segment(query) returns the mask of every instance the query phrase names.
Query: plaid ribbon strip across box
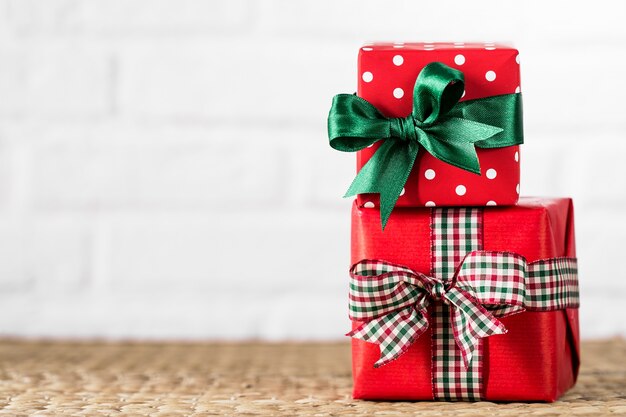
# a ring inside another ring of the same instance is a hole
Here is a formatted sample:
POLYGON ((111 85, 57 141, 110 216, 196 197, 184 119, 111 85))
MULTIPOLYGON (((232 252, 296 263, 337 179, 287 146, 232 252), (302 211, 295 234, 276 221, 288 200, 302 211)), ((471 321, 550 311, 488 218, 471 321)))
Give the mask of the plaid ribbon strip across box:
POLYGON ((432 358, 431 363, 432 397, 439 400, 467 400, 474 401, 484 399, 485 386, 484 337, 507 334, 507 328, 499 319, 526 311, 550 311, 578 308, 577 260, 572 257, 557 257, 529 262, 519 253, 483 250, 483 208, 438 208, 432 210, 430 217, 430 257, 431 269, 428 275, 401 265, 381 260, 364 259, 352 266, 350 273, 350 318, 358 323, 348 335, 380 346, 380 356, 373 367, 383 367, 400 357, 430 328, 432 358))

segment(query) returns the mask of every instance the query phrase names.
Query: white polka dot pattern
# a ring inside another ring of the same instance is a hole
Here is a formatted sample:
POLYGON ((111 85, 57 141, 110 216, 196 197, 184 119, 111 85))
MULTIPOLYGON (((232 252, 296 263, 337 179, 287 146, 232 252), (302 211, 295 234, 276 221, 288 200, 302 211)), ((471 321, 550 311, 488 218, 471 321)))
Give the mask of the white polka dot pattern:
MULTIPOLYGON (((477 99, 490 95, 520 93, 519 70, 520 57, 516 50, 491 42, 472 43, 454 42, 426 42, 408 42, 366 43, 361 48, 361 54, 359 60, 359 96, 381 107, 391 117, 402 117, 409 113, 415 76, 426 62, 438 61, 463 71, 467 80, 468 90, 462 92, 463 99, 477 99)), ((500 150, 478 150, 482 171, 482 177, 449 167, 426 152, 422 153, 415 166, 410 181, 415 181, 415 187, 402 188, 397 206, 408 207, 422 205, 429 207, 442 206, 505 206, 514 204, 519 194, 519 151, 517 147, 500 150), (514 186, 518 195, 510 191, 514 186)), ((359 207, 380 207, 378 201, 367 194, 358 195, 359 207)), ((363 166, 372 155, 372 149, 361 154, 359 167, 363 166)))

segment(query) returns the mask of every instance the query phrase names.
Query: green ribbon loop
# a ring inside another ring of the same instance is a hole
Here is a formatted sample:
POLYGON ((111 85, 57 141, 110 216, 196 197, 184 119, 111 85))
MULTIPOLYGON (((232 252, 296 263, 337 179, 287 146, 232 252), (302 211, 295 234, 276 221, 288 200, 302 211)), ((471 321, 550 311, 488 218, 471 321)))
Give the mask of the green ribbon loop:
POLYGON ((382 144, 371 158, 361 169, 350 186, 344 197, 367 193, 380 193, 381 224, 384 228, 406 182, 421 147, 435 157, 449 164, 476 174, 480 175, 480 167, 475 148, 500 148, 523 143, 522 116, 522 99, 519 93, 494 96, 459 102, 464 90, 464 74, 439 62, 433 62, 423 68, 416 80, 413 93, 413 111, 407 117, 389 118, 380 113, 373 105, 356 95, 340 94, 334 97, 328 119, 328 131, 331 147, 339 151, 353 152, 363 149, 380 140, 382 144))

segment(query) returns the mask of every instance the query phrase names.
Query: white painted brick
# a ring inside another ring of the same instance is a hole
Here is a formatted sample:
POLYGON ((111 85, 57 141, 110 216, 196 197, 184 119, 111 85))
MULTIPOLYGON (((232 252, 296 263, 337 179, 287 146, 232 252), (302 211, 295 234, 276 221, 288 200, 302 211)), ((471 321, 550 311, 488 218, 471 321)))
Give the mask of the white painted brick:
POLYGON ((246 294, 252 293, 268 297, 297 289, 304 293, 318 290, 345 291, 347 282, 346 272, 349 265, 349 212, 336 212, 320 215, 310 212, 268 212, 251 208, 246 213, 214 215, 210 213, 182 216, 163 215, 122 217, 111 222, 110 275, 111 286, 122 291, 192 291, 206 294, 208 303, 214 292, 235 289, 246 294))
POLYGON ((480 6, 461 0, 447 2, 444 8, 438 3, 409 2, 402 0, 389 1, 382 4, 374 0, 358 1, 326 2, 327 7, 320 7, 320 2, 294 2, 287 0, 273 0, 260 3, 260 26, 267 32, 280 35, 296 35, 314 37, 350 38, 360 40, 494 40, 513 41, 528 40, 540 46, 548 42, 586 42, 590 40, 624 40, 626 33, 620 17, 624 14, 624 5, 619 2, 603 3, 601 7, 588 7, 587 3, 561 0, 547 3, 529 3, 520 8, 517 2, 489 0, 481 2, 480 6))
POLYGON ((61 292, 68 293, 76 293, 89 286, 91 275, 90 267, 92 246, 91 238, 86 219, 79 216, 73 215, 60 217, 54 216, 48 216, 31 221, 30 227, 32 230, 28 236, 28 244, 26 248, 26 268, 27 274, 35 279, 37 290, 52 294, 61 292))
POLYGON ((285 172, 285 150, 275 141, 263 139, 277 136, 271 131, 236 129, 187 128, 145 129, 104 126, 92 133, 79 128, 64 134, 63 129, 46 134, 47 139, 33 151, 33 201, 39 209, 54 208, 141 208, 147 210, 155 208, 179 208, 228 209, 253 205, 258 208, 276 206, 283 201, 288 176, 285 172))
POLYGON ((4 139, 2 130, 0 128, 0 210, 5 210, 10 209, 11 201, 10 202, 13 185, 13 180, 11 171, 13 163, 12 156, 10 148, 4 139))
POLYGON ((0 286, 5 290, 23 290, 28 289, 56 293, 68 291, 74 292, 87 285, 89 277, 88 265, 89 259, 89 240, 83 222, 75 218, 55 218, 35 219, 3 218, 0 227, 0 251, 3 255, 0 261, 0 286))
POLYGON ((577 131, 566 128, 561 132, 538 128, 526 133, 526 142, 522 148, 522 194, 544 195, 549 194, 571 195, 576 198, 578 205, 587 209, 596 209, 608 206, 614 208, 626 208, 626 176, 620 156, 626 153, 626 142, 618 129, 614 130, 585 128, 577 131))
POLYGON ((42 337, 95 337, 143 339, 219 339, 246 340, 251 338, 308 340, 313 339, 348 340, 343 336, 349 327, 344 293, 334 294, 318 292, 285 291, 270 302, 264 297, 252 293, 214 292, 210 298, 200 294, 174 292, 134 294, 114 293, 85 294, 81 297, 62 295, 51 297, 39 293, 17 294, 8 298, 0 293, 0 300, 4 310, 14 312, 14 316, 0 314, 0 335, 42 337))
POLYGON ((326 209, 335 209, 340 208, 346 212, 350 210, 352 199, 341 199, 355 175, 356 159, 355 153, 346 153, 333 150, 328 143, 327 132, 324 126, 316 126, 305 133, 295 132, 290 139, 286 138, 281 142, 289 145, 290 162, 288 170, 290 186, 288 194, 293 205, 326 209))
POLYGON ((596 293, 587 295, 583 295, 579 314, 580 322, 581 337, 585 339, 592 339, 614 337, 623 337, 626 332, 626 321, 621 319, 613 320, 614 317, 622 318, 626 313, 626 309, 623 301, 624 297, 624 293, 614 295, 607 291, 604 293, 596 293))
POLYGON ((0 261, 0 288, 2 292, 24 290, 32 287, 34 280, 26 274, 25 267, 25 243, 21 232, 19 228, 5 220, 0 225, 0 251, 3 255, 0 261))
POLYGON ((44 42, 33 44, 23 44, 15 43, 10 46, 0 46, 0 117, 39 117, 48 118, 52 117, 101 116, 111 111, 111 61, 107 56, 88 47, 79 47, 71 42, 65 43, 44 42))
POLYGON ((525 142, 521 147, 521 194, 538 196, 555 195, 565 195, 576 194, 581 184, 571 179, 581 169, 574 159, 574 150, 581 138, 569 130, 557 133, 557 129, 549 129, 539 126, 529 126, 525 131, 525 142))
POLYGON ((0 314, 0 337, 25 336, 29 334, 34 335, 30 330, 32 326, 40 321, 40 315, 41 305, 33 302, 35 291, 30 291, 10 292, 3 290, 0 294, 0 299, 4 314, 0 314))
POLYGON ((626 91, 626 80, 621 74, 624 60, 615 46, 598 43, 590 43, 565 47, 556 45, 533 49, 521 50, 522 83, 522 91, 524 95, 524 122, 531 128, 536 125, 546 126, 557 129, 567 129, 571 131, 593 127, 593 131, 585 132, 590 135, 599 131, 623 126, 623 113, 620 107, 620 95, 617 91, 626 91))
POLYGON ((356 174, 356 157, 354 153, 346 153, 337 151, 331 148, 323 138, 320 138, 320 142, 324 142, 325 146, 309 155, 309 164, 307 167, 312 183, 311 187, 307 188, 309 194, 308 205, 326 207, 341 207, 344 211, 348 212, 352 203, 352 198, 342 198, 356 174))
POLYGON ((346 298, 346 290, 334 291, 327 291, 314 292, 282 293, 274 299, 272 303, 261 306, 265 311, 266 318, 258 323, 259 329, 257 334, 264 338, 276 340, 303 340, 320 339, 349 341, 345 334, 350 328, 346 298))
POLYGON ((609 284, 620 291, 626 291, 626 274, 614 268, 610 260, 620 258, 621 245, 617 243, 626 239, 626 223, 622 217, 626 206, 626 176, 620 159, 621 155, 626 154, 626 143, 621 139, 621 135, 589 131, 590 139, 586 137, 587 131, 580 132, 578 137, 573 131, 565 133, 530 134, 522 152, 522 193, 528 195, 570 196, 574 198, 578 255, 580 260, 582 291, 606 289, 609 284), (590 142, 596 145, 602 144, 602 147, 590 146, 590 142))
POLYGON ((552 42, 587 45, 598 42, 606 44, 612 42, 616 48, 626 37, 626 29, 622 23, 626 8, 622 2, 604 2, 595 7, 584 1, 575 1, 560 0, 547 2, 530 2, 523 7, 519 7, 515 2, 509 2, 515 5, 515 13, 527 29, 532 26, 532 30, 528 30, 529 39, 536 43, 537 47, 550 45, 546 43, 552 42))
POLYGON ((0 34, 2 34, 2 38, 5 42, 9 39, 6 39, 7 34, 10 33, 9 20, 9 4, 8 0, 0 0, 0 34))
POLYGON ((354 156, 329 149, 326 136, 326 116, 333 94, 355 91, 356 52, 361 43, 372 40, 510 40, 521 50, 526 140, 522 153, 522 194, 574 196, 582 297, 581 322, 583 338, 625 335, 623 299, 626 294, 626 275, 614 267, 626 235, 626 179, 619 157, 626 153, 619 91, 626 91, 620 47, 626 39, 626 27, 621 23, 624 7, 619 1, 597 7, 560 0, 526 5, 490 0, 478 6, 457 0, 444 7, 396 0, 383 4, 370 0, 317 3, 284 1, 116 0, 0 0, 0 254, 0 335, 133 338, 336 339, 345 333, 350 201, 340 199, 354 175, 354 156), (608 153, 587 143, 603 144, 608 153))
POLYGON ((593 294, 621 294, 626 296, 626 271, 618 265, 623 257, 623 247, 622 243, 626 237, 626 222, 624 222, 624 209, 599 209, 575 210, 577 228, 576 233, 577 247, 580 269, 581 292, 593 294))
POLYGON ((518 7, 510 2, 499 2, 494 0, 483 2, 479 8, 468 2, 459 1, 448 3, 445 8, 436 3, 419 3, 395 0, 383 4, 374 0, 360 1, 325 2, 326 8, 315 2, 293 2, 286 0, 263 1, 261 8, 261 27, 268 32, 279 35, 302 35, 311 37, 336 38, 340 37, 354 39, 358 41, 371 40, 451 40, 490 39, 495 34, 523 32, 524 22, 515 18, 518 7))
POLYGON ((568 163, 571 168, 566 179, 570 180, 566 184, 577 191, 583 203, 591 208, 611 207, 621 209, 626 208, 626 169, 623 161, 626 154, 626 133, 617 132, 608 134, 596 133, 591 130, 587 137, 572 141, 572 154, 568 163))
POLYGON ((333 94, 355 91, 356 82, 355 78, 357 46, 332 43, 302 42, 284 40, 270 42, 249 39, 244 41, 220 40, 178 42, 166 40, 158 44, 129 46, 120 53, 119 88, 119 108, 124 116, 153 120, 228 122, 240 126, 254 124, 312 124, 323 127, 333 94))
POLYGON ((77 2, 69 0, 20 0, 11 2, 12 21, 19 33, 33 34, 55 32, 63 34, 82 33, 90 33, 120 36, 132 34, 160 34, 205 32, 218 29, 245 30, 245 25, 250 25, 251 13, 250 1, 244 0, 214 0, 207 2, 192 0, 158 0, 154 1, 136 0, 86 0, 77 2))
MULTIPOLYGON (((586 128, 577 132, 567 129, 563 132, 551 132, 547 129, 542 135, 527 135, 527 142, 524 146, 525 157, 522 162, 523 178, 532 181, 534 194, 555 194, 570 195, 575 198, 579 207, 585 210, 593 210, 605 208, 620 209, 626 208, 626 175, 620 156, 626 153, 626 143, 622 134, 616 131, 586 128)), ((529 192, 526 187, 523 192, 529 192)))
POLYGON ((521 155, 520 166, 521 170, 520 187, 520 191, 522 195, 542 196, 543 195, 558 195, 569 192, 563 186, 562 173, 571 171, 572 168, 569 167, 571 152, 569 147, 563 145, 562 141, 555 141, 551 136, 532 136, 526 135, 526 143, 521 146, 520 157, 521 155))

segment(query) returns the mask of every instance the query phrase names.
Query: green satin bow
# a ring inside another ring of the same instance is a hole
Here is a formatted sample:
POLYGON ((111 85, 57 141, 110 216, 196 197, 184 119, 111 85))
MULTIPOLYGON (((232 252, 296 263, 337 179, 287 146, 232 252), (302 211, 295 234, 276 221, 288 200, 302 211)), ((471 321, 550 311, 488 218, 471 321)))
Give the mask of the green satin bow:
POLYGON ((380 193, 381 224, 384 228, 410 173, 421 146, 433 156, 449 164, 480 175, 480 167, 475 148, 499 148, 523 143, 521 94, 520 93, 495 96, 459 102, 464 90, 464 74, 439 62, 433 62, 424 67, 417 78, 414 88, 412 114, 403 118, 386 118, 370 103, 356 95, 340 94, 334 97, 328 119, 328 131, 331 147, 339 151, 356 152, 380 140, 384 141, 377 151, 361 169, 350 186, 344 197, 365 193, 380 193))

